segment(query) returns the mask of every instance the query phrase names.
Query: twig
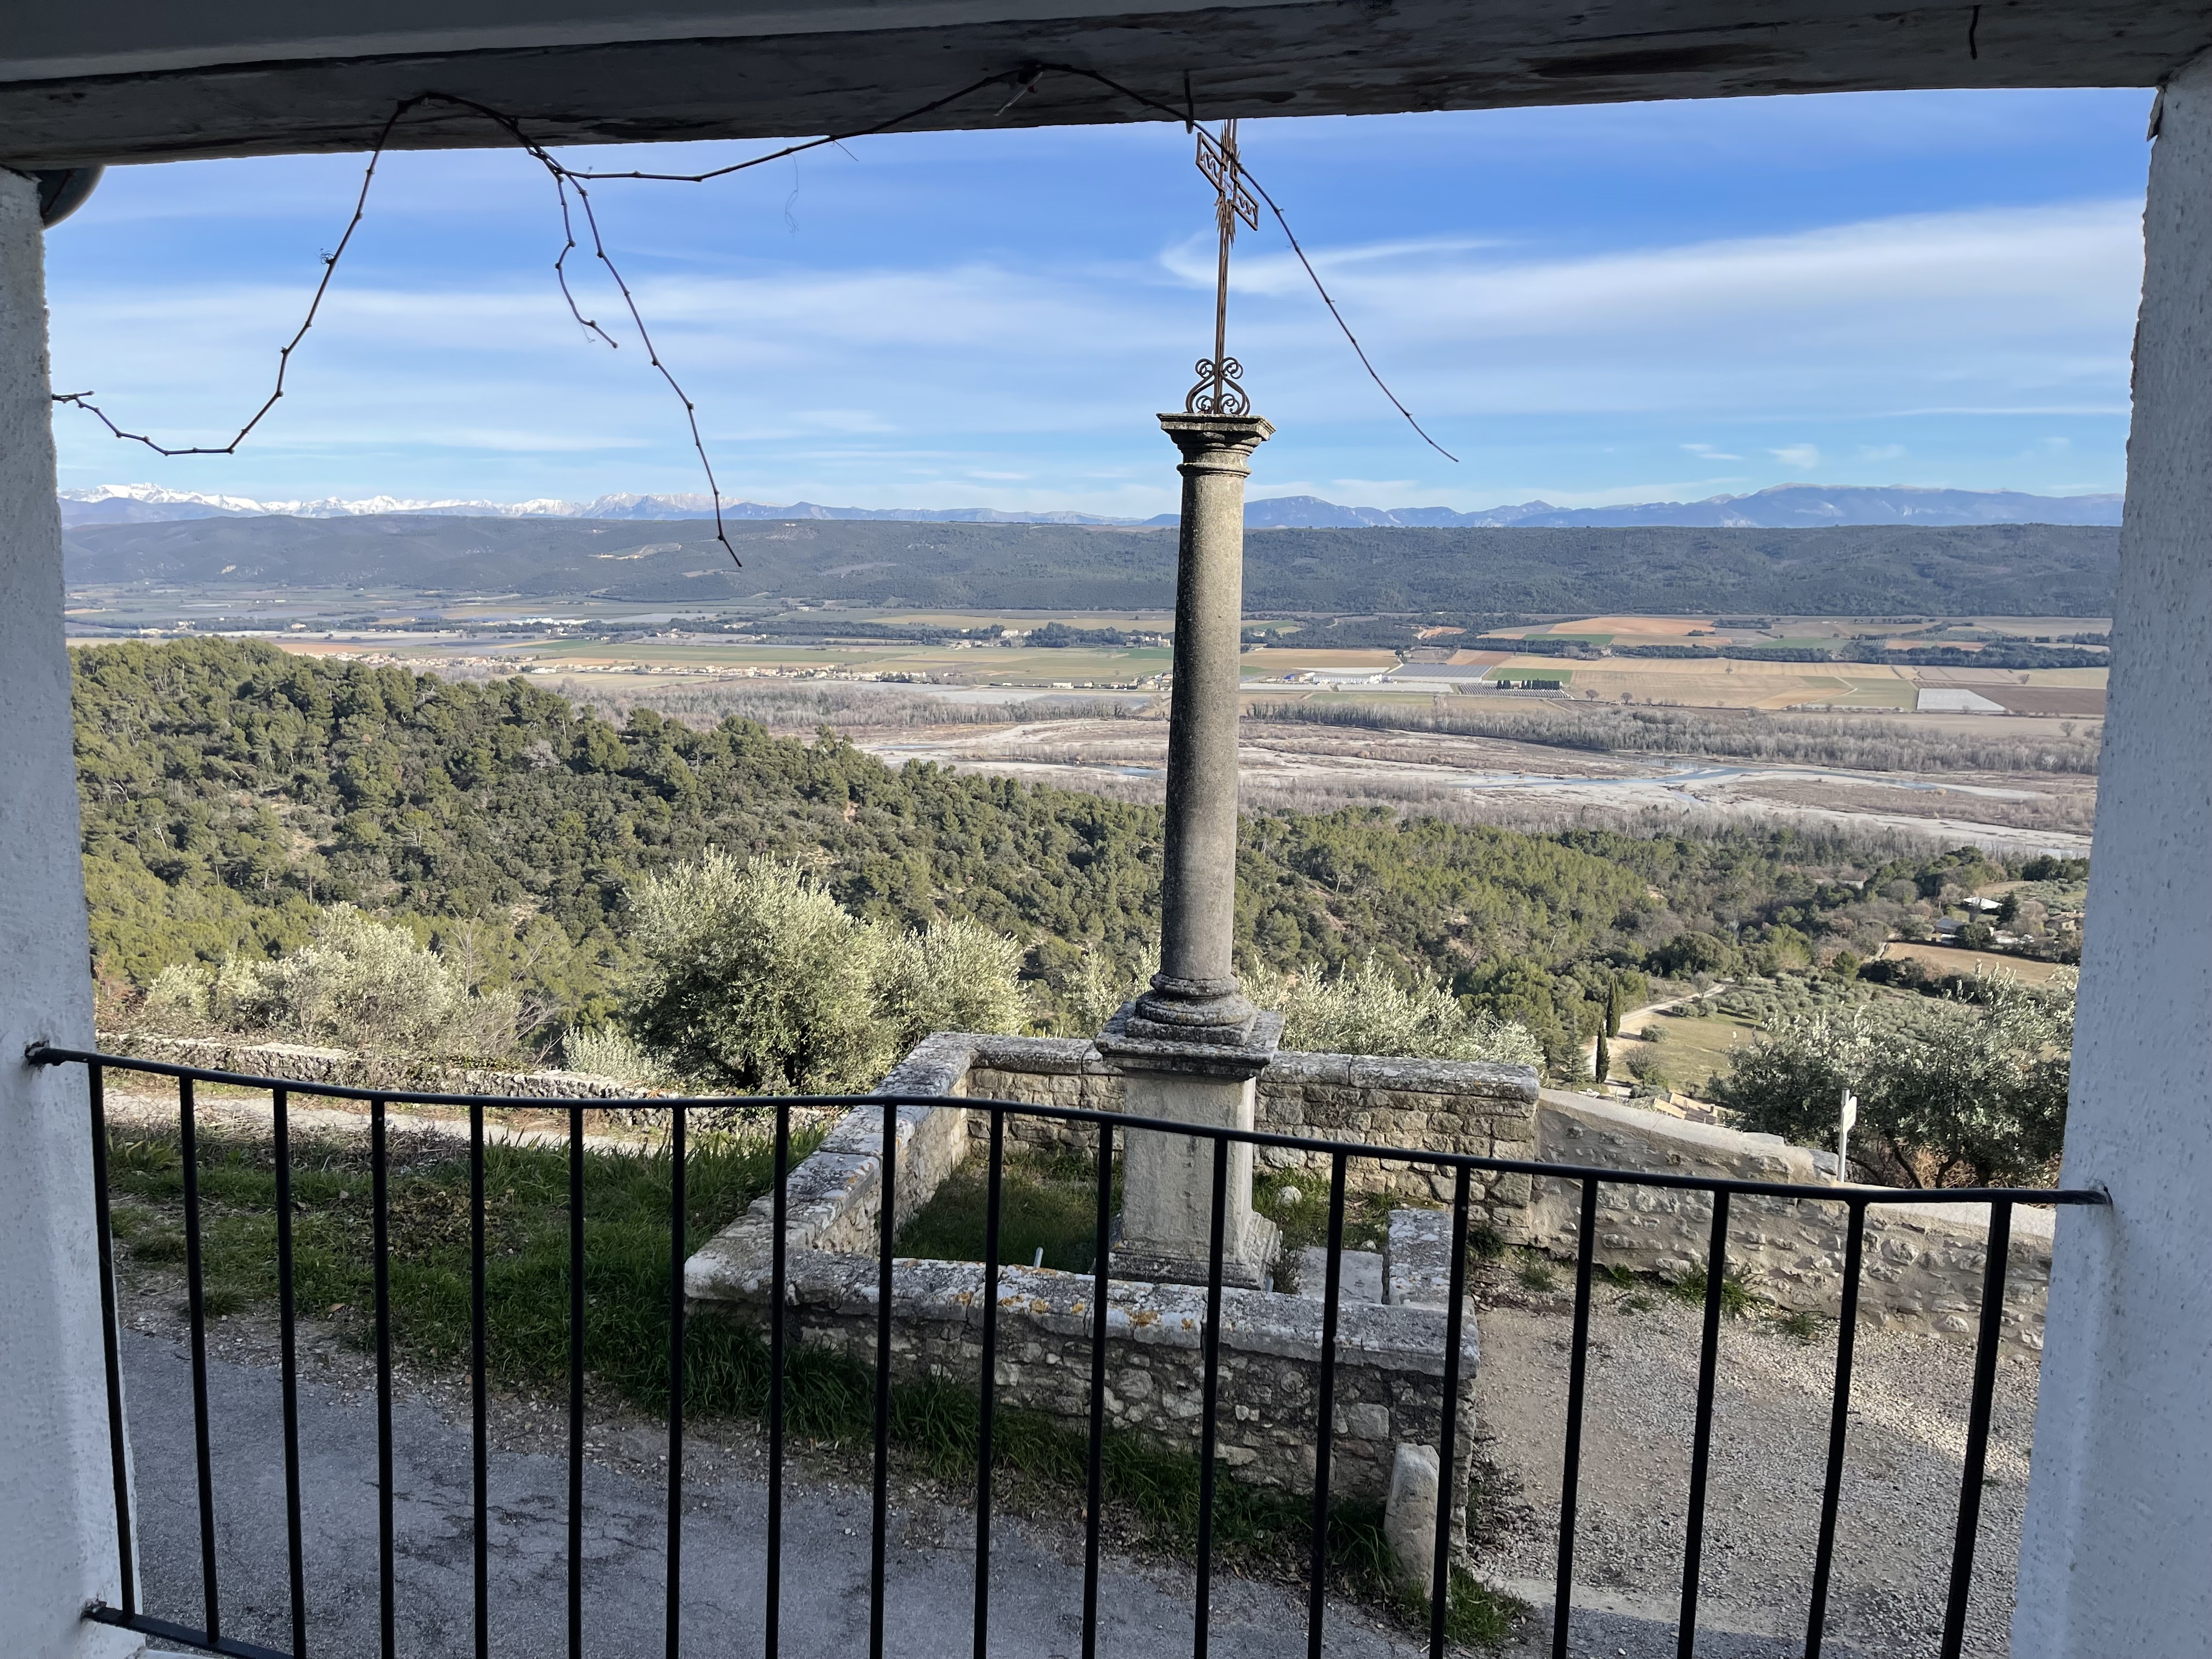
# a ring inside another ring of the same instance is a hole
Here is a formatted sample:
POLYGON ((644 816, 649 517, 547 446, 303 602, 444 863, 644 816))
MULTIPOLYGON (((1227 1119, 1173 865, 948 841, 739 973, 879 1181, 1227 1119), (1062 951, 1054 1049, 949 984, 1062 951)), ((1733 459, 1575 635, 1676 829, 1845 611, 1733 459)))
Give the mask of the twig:
MULTIPOLYGON (((496 125, 547 171, 556 185, 564 242, 552 266, 563 301, 580 326, 615 349, 620 345, 596 319, 585 316, 568 281, 566 260, 579 246, 568 196, 573 187, 596 257, 613 279, 652 366, 684 406, 690 434, 708 484, 717 540, 742 568, 726 533, 718 483, 698 424, 696 405, 659 356, 633 293, 606 248, 586 187, 588 181, 622 180, 703 183, 823 147, 884 132, 934 112, 988 87, 1012 84, 1017 91, 997 112, 1003 115, 1030 91, 1047 71, 1089 79, 1141 106, 1189 126, 1196 121, 1186 76, 1186 107, 1181 110, 1136 91, 1096 70, 1060 64, 1030 64, 1015 71, 982 77, 953 92, 871 125, 799 143, 702 173, 606 172, 569 167, 524 131, 516 118, 465 97, 434 91, 399 101, 380 131, 366 166, 352 216, 325 265, 301 323, 280 352, 271 393, 227 443, 220 446, 167 447, 148 434, 125 430, 93 401, 94 392, 52 394, 53 402, 81 408, 98 420, 116 439, 139 443, 163 457, 234 454, 283 396, 290 358, 315 322, 340 262, 362 221, 378 166, 401 119, 418 107, 435 103, 471 112, 496 125)), ((1426 444, 1455 462, 1458 459, 1430 436, 1380 375, 1296 237, 1282 209, 1246 167, 1242 171, 1273 215, 1313 286, 1371 380, 1426 444)))
POLYGON ((52 402, 77 407, 94 416, 117 439, 137 442, 165 458, 234 453, 283 396, 291 356, 318 319, 319 308, 355 231, 362 222, 376 171, 394 131, 406 114, 422 106, 439 103, 474 112, 495 124, 545 169, 555 182, 565 242, 552 267, 563 300, 579 325, 615 349, 619 344, 596 320, 584 315, 568 281, 565 260, 578 247, 568 192, 573 187, 595 254, 619 291, 652 366, 683 404, 692 442, 709 487, 717 540, 742 568, 725 527, 718 483, 698 426, 696 405, 659 355, 635 296, 605 246, 585 181, 603 179, 653 179, 699 184, 820 147, 884 131, 931 113, 981 89, 1021 77, 1002 74, 979 80, 959 90, 870 126, 805 142, 701 173, 600 173, 568 167, 525 132, 514 118, 470 99, 432 91, 399 101, 380 129, 368 161, 351 218, 333 251, 324 258, 324 269, 301 323, 281 351, 270 395, 225 445, 167 447, 147 434, 125 430, 93 401, 94 392, 52 394, 52 402))
POLYGON ((125 431, 90 400, 94 392, 52 394, 52 402, 73 405, 91 413, 118 439, 138 442, 166 457, 210 454, 234 454, 283 395, 290 357, 316 320, 319 308, 352 236, 364 217, 366 204, 378 164, 392 131, 414 100, 396 107, 380 132, 366 167, 352 216, 332 252, 324 257, 324 269, 302 320, 291 339, 281 349, 273 389, 267 398, 225 446, 169 447, 144 434, 125 431))

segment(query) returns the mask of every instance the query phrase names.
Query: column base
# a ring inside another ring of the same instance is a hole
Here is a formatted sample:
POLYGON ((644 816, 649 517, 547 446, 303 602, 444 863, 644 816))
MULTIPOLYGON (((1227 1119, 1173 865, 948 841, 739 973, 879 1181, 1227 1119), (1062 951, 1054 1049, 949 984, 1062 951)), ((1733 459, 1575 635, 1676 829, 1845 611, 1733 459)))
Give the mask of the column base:
POLYGON ((1255 1077, 1272 1062, 1280 1041, 1282 1015, 1256 1009, 1243 996, 1237 981, 1191 981, 1155 975, 1152 989, 1116 1012, 1095 1041, 1100 1054, 1126 1071, 1158 1071, 1218 1076, 1255 1077))
POLYGON ((1259 1012, 1242 994, 1238 980, 1184 980, 1158 973, 1152 979, 1152 988, 1136 1000, 1123 1019, 1123 1036, 1142 1041, 1200 1045, 1235 1049, 1250 1047, 1259 1012))

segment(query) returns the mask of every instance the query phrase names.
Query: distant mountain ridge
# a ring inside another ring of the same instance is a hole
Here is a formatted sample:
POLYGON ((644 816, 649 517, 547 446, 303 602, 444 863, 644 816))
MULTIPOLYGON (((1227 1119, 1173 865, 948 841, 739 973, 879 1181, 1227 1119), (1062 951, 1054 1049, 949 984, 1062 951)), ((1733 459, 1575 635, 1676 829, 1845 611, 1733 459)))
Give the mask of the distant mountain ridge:
POLYGON ((1765 529, 1897 526, 1952 526, 1982 524, 2118 525, 2124 497, 2118 494, 2067 496, 1907 486, 1831 486, 1786 483, 1742 495, 1717 495, 1691 502, 1667 501, 1584 508, 1560 508, 1541 501, 1465 513, 1441 507, 1377 508, 1342 507, 1308 495, 1252 501, 1246 509, 1246 524, 1253 528, 1460 527, 1553 528, 1644 526, 1765 529))
MULTIPOLYGON (((479 500, 410 500, 382 495, 358 500, 333 498, 266 502, 239 496, 178 491, 149 483, 58 491, 64 526, 99 524, 168 522, 209 518, 277 516, 311 519, 413 515, 480 519, 534 518, 666 521, 712 519, 712 500, 704 493, 662 495, 613 494, 582 502, 544 498, 510 504, 479 500)), ((799 502, 784 506, 725 501, 720 508, 725 520, 886 520, 915 522, 1051 523, 1115 526, 1140 522, 1066 511, 1007 512, 988 508, 924 509, 840 507, 799 502)))
MULTIPOLYGON (((1831 486, 1786 483, 1742 495, 1588 508, 1561 508, 1540 501, 1464 513, 1445 507, 1351 507, 1306 495, 1255 500, 1245 509, 1251 528, 1550 528, 1648 526, 1765 529, 1904 526, 1948 526, 2027 523, 2070 526, 2117 526, 2124 498, 2118 494, 2063 496, 1907 486, 1831 486)), ((243 497, 178 491, 149 483, 60 491, 65 526, 277 516, 313 519, 401 515, 466 518, 674 521, 711 519, 713 504, 704 494, 608 495, 584 503, 544 498, 514 504, 460 500, 414 501, 391 497, 264 502, 243 497)), ((725 501, 720 511, 730 520, 869 520, 928 523, 1046 524, 1137 528, 1173 525, 1173 514, 1137 520, 1072 512, 846 507, 799 502, 784 506, 725 501)))
MULTIPOLYGON (((577 598, 702 610, 823 600, 887 609, 1142 611, 1171 605, 1176 594, 1176 532, 1066 525, 750 521, 729 526, 741 568, 702 527, 547 518, 471 519, 415 514, 320 520, 268 516, 77 526, 65 533, 66 570, 72 586, 147 582, 242 589, 404 588, 447 595, 505 593, 550 605, 577 598)), ((2107 526, 1996 525, 1773 528, 1641 526, 1256 529, 1245 538, 1244 596, 1249 614, 1365 616, 1844 615, 2109 616, 2118 533, 2107 526)))

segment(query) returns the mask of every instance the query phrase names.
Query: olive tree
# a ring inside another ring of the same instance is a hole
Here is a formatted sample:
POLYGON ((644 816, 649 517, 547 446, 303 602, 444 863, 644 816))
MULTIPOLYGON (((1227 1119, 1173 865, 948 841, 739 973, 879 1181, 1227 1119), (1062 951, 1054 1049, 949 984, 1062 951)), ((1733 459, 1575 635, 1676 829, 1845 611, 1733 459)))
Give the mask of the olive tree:
POLYGON ((1895 1185, 2030 1184, 2048 1180, 2063 1146, 2073 1024, 2073 975, 2063 971, 2047 987, 2032 990, 2008 974, 1987 976, 1969 994, 1925 1000, 1893 999, 1774 1018, 1765 1033, 1739 1054, 1732 1074, 1717 1088, 1717 1101, 1743 1126, 1810 1145, 1835 1145, 1841 1093, 1847 1087, 1860 1097, 1859 1115, 1850 1144, 1852 1164, 1867 1179, 1895 1185))
POLYGON ((1470 1013, 1447 988, 1431 979, 1402 985, 1370 957, 1331 976, 1302 976, 1252 986, 1256 1000, 1284 1012, 1283 1047, 1304 1051, 1466 1060, 1540 1066, 1542 1048, 1525 1025, 1486 1013, 1470 1013))
POLYGON ((637 1039, 678 1073, 750 1092, 841 1092, 866 1086, 886 1062, 890 1036, 874 1008, 873 977, 883 942, 880 932, 844 911, 820 880, 794 866, 762 856, 743 861, 712 849, 700 860, 639 884, 629 899, 633 933, 646 963, 626 1009, 628 1025, 637 1039))
POLYGON ((463 966, 421 945, 408 927, 379 921, 349 903, 324 909, 307 945, 270 961, 232 955, 214 970, 198 963, 171 964, 155 980, 140 1006, 149 1024, 169 1030, 215 1030, 272 1036, 396 1056, 511 1060, 517 1053, 521 1011, 518 994, 505 988, 471 988, 463 966))
MULTIPOLYGON (((624 1008, 625 1033, 664 1073, 749 1092, 849 1092, 869 1087, 902 1049, 932 1030, 1019 1031, 1027 1022, 1018 944, 965 920, 939 921, 915 933, 861 920, 844 910, 817 875, 768 856, 743 860, 711 850, 700 860, 640 884, 630 897, 633 936, 645 963, 624 1008)), ((615 1047, 583 1034, 573 1047, 579 1055, 612 1053, 615 1047)))

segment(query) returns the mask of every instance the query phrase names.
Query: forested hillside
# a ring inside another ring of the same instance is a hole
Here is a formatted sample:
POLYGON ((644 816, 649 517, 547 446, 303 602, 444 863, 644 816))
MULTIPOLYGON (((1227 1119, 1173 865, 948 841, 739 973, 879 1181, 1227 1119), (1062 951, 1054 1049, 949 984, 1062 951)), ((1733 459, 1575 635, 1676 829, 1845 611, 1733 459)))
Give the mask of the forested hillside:
MULTIPOLYGON (((830 599, 856 605, 1114 609, 1171 605, 1176 532, 1053 526, 803 521, 731 523, 742 568, 696 523, 457 519, 391 514, 335 520, 260 518, 82 526, 66 533, 71 582, 179 581, 211 586, 381 587, 719 606, 773 597, 830 599)), ((1670 527, 1261 529, 1246 536, 1245 604, 1255 611, 1356 615, 1379 612, 1455 615, 1667 613, 2109 615, 2118 532, 2109 526, 1851 526, 1804 530, 1670 527)))
MULTIPOLYGON (((715 848, 807 860, 856 915, 909 924, 964 916, 1016 939, 1047 1001, 1100 955, 1133 974, 1157 932, 1158 810, 912 763, 896 772, 832 735, 795 743, 738 719, 696 731, 639 708, 621 728, 520 679, 481 684, 288 655, 262 642, 212 640, 93 647, 74 654, 84 843, 96 968, 112 997, 147 983, 168 963, 298 945, 325 905, 343 900, 408 924, 479 983, 518 988, 538 1029, 601 1018, 630 961, 624 903, 639 879, 715 848)), ((1899 905, 1880 893, 1902 878, 1933 892, 1976 857, 1869 869, 1844 848, 1777 834, 1717 842, 1527 835, 1352 809, 1326 815, 1272 815, 1247 823, 1239 890, 1239 947, 1251 967, 1308 970, 1375 958, 1401 977, 1435 974, 1481 1005, 1525 1020, 1556 1054, 1592 1023, 1616 973, 1800 962, 1881 937, 1899 905)))

